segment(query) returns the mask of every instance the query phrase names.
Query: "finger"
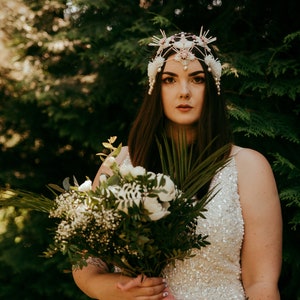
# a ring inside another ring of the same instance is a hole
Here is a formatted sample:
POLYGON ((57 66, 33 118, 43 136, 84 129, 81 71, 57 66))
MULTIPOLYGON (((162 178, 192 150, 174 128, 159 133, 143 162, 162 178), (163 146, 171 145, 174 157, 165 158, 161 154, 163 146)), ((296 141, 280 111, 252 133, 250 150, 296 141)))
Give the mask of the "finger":
POLYGON ((126 291, 132 288, 136 287, 141 286, 142 282, 146 280, 146 276, 144 275, 138 275, 137 277, 132 279, 126 283, 117 282, 117 287, 123 291, 126 291))
POLYGON ((167 286, 163 292, 163 296, 164 300, 176 300, 174 296, 172 294, 169 288, 167 286))

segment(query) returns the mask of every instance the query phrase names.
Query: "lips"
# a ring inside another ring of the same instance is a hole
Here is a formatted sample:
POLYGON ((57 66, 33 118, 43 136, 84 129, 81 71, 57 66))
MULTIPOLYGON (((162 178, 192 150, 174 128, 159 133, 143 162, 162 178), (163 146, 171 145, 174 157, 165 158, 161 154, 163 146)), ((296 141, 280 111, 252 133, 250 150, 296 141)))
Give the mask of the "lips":
POLYGON ((187 104, 181 104, 175 107, 177 108, 177 109, 183 112, 186 112, 192 109, 193 107, 187 104))

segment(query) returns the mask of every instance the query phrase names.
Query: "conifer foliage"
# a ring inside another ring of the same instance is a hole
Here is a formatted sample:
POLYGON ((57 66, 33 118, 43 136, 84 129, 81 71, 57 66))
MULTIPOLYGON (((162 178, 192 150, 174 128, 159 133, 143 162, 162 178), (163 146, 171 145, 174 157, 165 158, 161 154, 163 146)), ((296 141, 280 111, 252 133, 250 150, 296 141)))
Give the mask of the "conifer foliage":
MULTIPOLYGON (((95 154, 101 150, 101 142, 114 134, 125 143, 128 130, 140 104, 147 83, 146 68, 151 53, 147 45, 150 36, 159 34, 160 27, 169 34, 179 31, 199 32, 202 25, 218 38, 219 58, 224 64, 224 73, 221 84, 230 109, 230 116, 237 144, 259 150, 269 159, 275 174, 283 210, 284 226, 283 268, 280 283, 282 299, 299 299, 300 295, 298 280, 300 272, 299 224, 300 220, 300 154, 299 117, 300 110, 299 53, 300 26, 295 1, 278 2, 269 0, 259 2, 242 0, 204 1, 114 0, 13 0, 0 2, 0 185, 47 193, 45 186, 50 182, 60 184, 65 177, 74 175, 81 181, 80 176, 94 176, 100 162, 95 154)), ((10 208, 0 210, 0 299, 87 299, 75 286, 69 273, 70 267, 64 259, 53 261, 46 260, 40 257, 50 238, 47 229, 52 223, 37 213, 10 208)))

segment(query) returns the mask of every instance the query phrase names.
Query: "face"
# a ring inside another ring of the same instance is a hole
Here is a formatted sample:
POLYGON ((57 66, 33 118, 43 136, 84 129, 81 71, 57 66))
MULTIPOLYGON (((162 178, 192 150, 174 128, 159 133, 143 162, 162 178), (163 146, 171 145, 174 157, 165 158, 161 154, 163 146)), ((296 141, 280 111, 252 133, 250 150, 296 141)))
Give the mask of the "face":
POLYGON ((162 75, 161 91, 163 109, 169 125, 189 127, 193 127, 198 121, 200 117, 204 101, 205 87, 205 75, 203 68, 198 60, 191 61, 189 62, 186 70, 184 70, 182 63, 174 60, 174 54, 167 59, 162 75))

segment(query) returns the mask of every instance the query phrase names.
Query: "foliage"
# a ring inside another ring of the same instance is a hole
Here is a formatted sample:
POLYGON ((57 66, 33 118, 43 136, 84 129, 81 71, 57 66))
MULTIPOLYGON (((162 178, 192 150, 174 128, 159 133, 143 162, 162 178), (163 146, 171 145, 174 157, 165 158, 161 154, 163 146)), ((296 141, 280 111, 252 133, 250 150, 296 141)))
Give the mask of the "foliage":
POLYGON ((232 87, 226 92, 230 105, 230 115, 237 143, 246 146, 259 150, 269 159, 276 177, 280 198, 282 202, 283 217, 284 223, 283 267, 281 279, 282 299, 293 299, 300 294, 299 289, 295 283, 296 274, 300 271, 295 250, 300 248, 294 242, 299 239, 300 209, 300 164, 299 155, 300 147, 299 124, 299 82, 298 78, 300 70, 299 59, 294 55, 299 49, 299 32, 295 32, 284 37, 280 43, 273 47, 246 54, 227 53, 226 58, 230 62, 227 68, 226 86, 232 87), (239 86, 230 83, 239 76, 239 86))
MULTIPOLYGON (((128 130, 141 100, 144 89, 147 58, 151 55, 146 45, 151 35, 158 34, 161 27, 169 33, 180 30, 198 32, 202 24, 218 37, 221 60, 227 63, 221 85, 230 106, 230 116, 237 143, 257 149, 267 156, 274 170, 282 203, 284 222, 284 256, 281 286, 282 299, 295 299, 300 297, 298 281, 300 270, 299 246, 296 242, 299 238, 300 209, 299 204, 299 110, 299 24, 297 1, 289 0, 282 2, 268 0, 264 1, 216 1, 208 0, 174 1, 140 0, 140 7, 136 1, 95 0, 51 1, 12 0, 0 2, 0 148, 0 184, 45 193, 44 186, 50 182, 60 183, 63 177, 75 175, 79 180, 83 173, 93 178, 99 163, 93 154, 99 151, 100 142, 114 131, 125 143, 128 130)), ((22 281, 30 274, 32 268, 44 270, 37 277, 41 280, 45 277, 54 287, 53 279, 57 278, 61 288, 63 282, 56 269, 52 269, 31 257, 32 266, 23 264, 27 258, 23 248, 16 244, 13 237, 19 234, 15 225, 8 230, 1 234, 1 274, 8 274, 1 277, 0 292, 1 298, 26 298, 24 288, 11 289, 10 282, 16 287, 23 287, 22 281), (9 252, 14 249, 14 261, 23 262, 8 268, 13 262, 9 252)), ((34 228, 36 250, 47 234, 43 231, 44 223, 29 214, 26 223, 26 228, 34 228)), ((44 291, 43 300, 50 294, 50 287, 40 284, 44 291)), ((9 222, 14 225, 14 218, 22 212, 16 211, 9 222)), ((62 290, 72 290, 74 284, 70 284, 62 290)))
POLYGON ((66 260, 61 257, 52 260, 46 261, 42 254, 42 250, 50 243, 50 238, 48 228, 54 225, 44 214, 11 208, 5 209, 0 209, 0 242, 1 246, 0 263, 0 299, 22 299, 26 300, 39 299, 73 299, 84 300, 89 298, 82 294, 74 284, 70 271, 70 267, 66 260))
POLYGON ((170 146, 165 135, 162 142, 158 142, 164 173, 157 173, 149 172, 140 166, 135 167, 126 165, 119 167, 115 159, 121 150, 122 143, 117 148, 112 145, 117 137, 112 137, 103 144, 107 150, 111 152, 109 156, 105 153, 101 153, 100 157, 108 157, 102 163, 113 172, 110 176, 102 174, 96 189, 92 191, 92 181, 88 178, 80 187, 75 179, 75 186, 70 186, 67 179, 63 188, 50 185, 61 193, 55 197, 54 201, 41 195, 25 191, 0 189, 0 206, 6 207, 11 206, 22 208, 27 208, 47 213, 50 218, 58 219, 58 225, 55 230, 54 240, 44 255, 49 258, 58 253, 67 254, 70 264, 81 268, 86 265, 86 260, 91 256, 100 257, 108 264, 121 269, 123 274, 130 276, 136 276, 143 274, 149 277, 154 276, 160 276, 164 268, 169 264, 175 264, 177 260, 184 260, 193 256, 192 251, 208 245, 207 237, 195 231, 195 222, 199 216, 204 218, 205 205, 218 191, 212 189, 200 198, 193 197, 197 192, 209 183, 214 174, 225 166, 226 160, 218 158, 228 151, 228 146, 223 147, 201 162, 192 165, 193 149, 187 149, 186 140, 181 133, 178 137, 180 148, 174 143, 170 146))
POLYGON ((130 167, 126 166, 119 169, 114 160, 111 166, 113 173, 110 177, 101 178, 100 184, 95 191, 91 191, 91 186, 87 189, 82 188, 88 181, 77 188, 73 187, 58 196, 55 200, 55 205, 49 215, 60 220, 56 231, 54 242, 47 252, 47 256, 52 256, 60 252, 67 254, 72 264, 80 268, 86 265, 86 259, 91 256, 100 257, 107 263, 119 268, 126 276, 137 276, 141 274, 151 277, 159 276, 167 264, 174 263, 176 258, 181 260, 190 258, 192 249, 202 247, 208 244, 205 237, 195 233, 194 223, 196 215, 202 215, 208 196, 196 202, 176 188, 174 183, 169 176, 148 172, 142 167, 130 167))

